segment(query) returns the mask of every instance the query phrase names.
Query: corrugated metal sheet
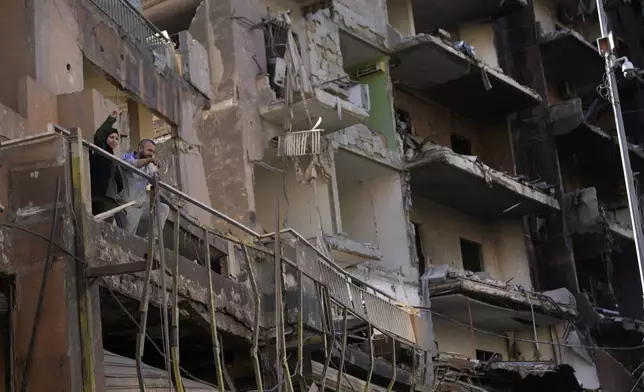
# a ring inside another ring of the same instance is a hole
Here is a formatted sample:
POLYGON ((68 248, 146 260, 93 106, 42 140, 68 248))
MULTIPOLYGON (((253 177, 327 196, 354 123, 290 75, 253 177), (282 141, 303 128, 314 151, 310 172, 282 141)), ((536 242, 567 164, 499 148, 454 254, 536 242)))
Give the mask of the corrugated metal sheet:
MULTIPOLYGON (((106 391, 131 392, 140 392, 137 378, 135 360, 127 358, 104 350, 104 367, 106 386, 106 391)), ((144 375, 146 382, 146 391, 174 391, 174 387, 169 387, 171 383, 169 376, 164 370, 144 365, 144 375)), ((186 391, 193 392, 216 392, 217 388, 198 382, 190 380, 184 379, 184 386, 186 391)))

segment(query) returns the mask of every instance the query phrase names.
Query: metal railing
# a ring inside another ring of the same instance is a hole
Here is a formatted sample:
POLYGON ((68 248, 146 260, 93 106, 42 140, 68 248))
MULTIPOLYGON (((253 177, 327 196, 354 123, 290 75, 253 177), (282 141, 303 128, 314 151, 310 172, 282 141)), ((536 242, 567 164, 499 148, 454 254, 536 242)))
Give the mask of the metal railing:
MULTIPOLYGON (((260 245, 252 248, 261 251, 274 260, 279 260, 280 269, 285 275, 287 268, 294 269, 300 277, 298 291, 302 294, 301 276, 306 276, 320 286, 326 294, 344 308, 345 316, 349 312, 375 328, 399 341, 407 343, 424 350, 414 332, 413 314, 399 305, 397 300, 379 289, 350 275, 293 229, 286 229, 267 234, 260 234, 243 224, 135 167, 97 146, 85 140, 79 140, 78 132, 74 133, 57 125, 50 124, 46 133, 0 143, 2 147, 60 135, 82 144, 83 149, 87 149, 117 164, 123 169, 131 172, 149 181, 157 191, 163 190, 203 210, 252 237, 258 244, 263 240, 272 237, 279 243, 281 237, 286 234, 292 235, 313 253, 311 258, 292 260, 282 256, 278 246, 273 252, 260 245)), ((153 264, 152 255, 157 252, 161 263, 165 265, 163 253, 153 249, 154 231, 160 229, 159 218, 150 216, 151 223, 156 219, 158 227, 150 226, 149 235, 148 264, 144 283, 148 288, 143 291, 149 293, 149 274, 153 264)), ((215 308, 211 273, 209 277, 209 304, 211 324, 213 331, 213 350, 219 362, 219 341, 216 337, 217 328, 214 314, 215 308)), ((260 297, 252 271, 253 267, 250 259, 246 259, 251 274, 256 297, 255 340, 258 336, 259 326, 260 297)), ((250 245, 241 240, 225 237, 230 241, 243 249, 247 253, 250 245)), ((145 317, 149 295, 145 294, 141 299, 141 314, 145 317)), ((223 236, 203 226, 205 243, 209 243, 208 238, 211 235, 223 236)), ((217 375, 220 391, 224 386, 219 363, 217 375)), ((137 352, 137 369, 142 366, 140 360, 143 356, 142 347, 137 352)), ((163 236, 158 236, 158 250, 164 249, 162 240, 163 236)), ((149 201, 154 208, 159 201, 158 196, 149 201)), ((173 297, 177 295, 177 282, 173 281, 173 297)), ((298 312, 298 326, 302 326, 302 312, 298 312)), ((178 278, 178 271, 175 271, 173 279, 178 278)), ((142 319, 141 325, 145 330, 145 320, 142 319)), ((146 390, 141 380, 142 391, 146 390)), ((177 231, 178 221, 174 226, 177 231)), ((279 293, 285 291, 283 286, 279 293)), ((179 365, 173 362, 172 367, 179 365)), ((162 305, 167 308, 167 302, 162 305)), ((284 309, 281 305, 277 309, 284 309)))
POLYGON ((129 3, 125 0, 89 0, 97 7, 125 32, 128 37, 141 49, 148 49, 159 54, 164 54, 165 49, 168 49, 174 53, 174 43, 168 38, 166 38, 160 30, 129 3))
MULTIPOLYGON (((386 332, 394 334, 412 344, 415 340, 411 318, 411 313, 402 308, 398 300, 387 293, 366 282, 359 279, 350 274, 343 269, 300 234, 292 228, 280 230, 279 236, 290 234, 315 252, 318 257, 313 264, 305 265, 286 259, 282 259, 283 263, 297 269, 301 269, 313 279, 325 285, 334 299, 350 308, 357 316, 373 323, 386 332)), ((261 234, 221 212, 205 204, 164 182, 156 181, 159 188, 172 194, 186 202, 196 206, 251 236, 256 240, 275 238, 276 232, 261 234)), ((88 141, 82 140, 83 145, 89 149, 116 163, 125 169, 133 172, 151 182, 156 180, 149 175, 88 141)), ((69 136, 71 132, 58 125, 51 125, 54 131, 69 136)))

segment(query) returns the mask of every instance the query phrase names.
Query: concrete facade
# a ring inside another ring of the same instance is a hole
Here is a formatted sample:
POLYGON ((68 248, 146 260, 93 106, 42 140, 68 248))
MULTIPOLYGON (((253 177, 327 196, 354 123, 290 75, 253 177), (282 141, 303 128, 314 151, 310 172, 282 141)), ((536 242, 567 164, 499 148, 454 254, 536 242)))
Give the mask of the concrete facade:
MULTIPOLYGON (((0 392, 22 388, 93 392, 138 387, 139 378, 113 374, 116 360, 130 373, 171 391, 183 377, 188 388, 251 391, 309 391, 313 383, 325 390, 428 391, 599 391, 626 384, 629 372, 639 383, 643 324, 633 238, 614 139, 610 107, 595 87, 602 82, 603 64, 593 44, 598 32, 591 7, 573 8, 566 1, 450 2, 423 3, 419 0, 143 0, 143 15, 122 0, 5 0, 0 6, 1 49, 13 55, 0 58, 0 207, 0 331, 8 331, 0 341, 0 392), (132 234, 92 213, 90 163, 99 152, 91 143, 95 130, 116 110, 120 143, 115 155, 134 150, 141 139, 154 138, 161 167, 152 188, 171 209, 165 228, 132 234)), ((620 41, 628 44, 634 63, 644 58, 636 30, 628 30, 642 15, 618 5, 610 14, 620 41)), ((634 114, 626 119, 635 171, 644 170, 638 127, 644 117, 634 114)), ((621 81, 625 113, 638 113, 642 99, 635 81, 621 81)))

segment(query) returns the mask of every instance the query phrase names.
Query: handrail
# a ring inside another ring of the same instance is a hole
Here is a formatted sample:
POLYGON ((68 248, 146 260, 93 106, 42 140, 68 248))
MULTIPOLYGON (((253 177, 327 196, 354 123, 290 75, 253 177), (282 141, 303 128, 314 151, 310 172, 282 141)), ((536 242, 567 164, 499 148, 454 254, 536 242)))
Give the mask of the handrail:
MULTIPOLYGON (((255 237, 259 238, 259 234, 241 223, 190 196, 166 183, 158 180, 159 187, 199 207, 230 224, 255 237)), ((120 158, 108 152, 88 141, 83 139, 83 145, 102 156, 112 161, 142 177, 149 181, 153 181, 153 177, 124 161, 120 158)), ((52 124, 54 129, 55 130, 67 136, 71 136, 71 132, 68 130, 56 124, 52 124)))
POLYGON ((128 2, 123 0, 89 0, 134 40, 136 44, 152 50, 155 46, 164 45, 174 50, 174 44, 171 39, 165 37, 161 31, 151 22, 128 2))
MULTIPOLYGON (((263 239, 275 236, 275 232, 264 234, 260 234, 250 228, 221 212, 203 203, 168 184, 159 180, 157 184, 159 187, 196 206, 252 236, 257 240, 263 239)), ((381 295, 396 305, 400 304, 399 300, 389 294, 362 280, 350 274, 339 266, 331 259, 314 246, 304 237, 292 228, 281 229, 279 234, 290 233, 315 251, 322 260, 340 274, 346 278, 368 288, 381 295)), ((146 179, 153 182, 153 177, 148 174, 88 141, 83 139, 82 143, 89 149, 129 170, 146 179)), ((60 125, 54 124, 50 124, 49 128, 66 136, 71 136, 71 132, 60 125)))

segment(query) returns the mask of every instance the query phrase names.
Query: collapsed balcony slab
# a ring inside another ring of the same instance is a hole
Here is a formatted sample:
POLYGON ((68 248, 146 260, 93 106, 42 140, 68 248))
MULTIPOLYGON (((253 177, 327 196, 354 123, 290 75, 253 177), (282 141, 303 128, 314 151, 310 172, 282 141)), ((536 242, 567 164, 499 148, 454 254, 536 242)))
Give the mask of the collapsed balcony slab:
POLYGON ((343 268, 347 268, 369 260, 380 260, 383 258, 383 254, 375 245, 357 242, 350 239, 345 236, 335 235, 325 235, 326 242, 331 249, 334 260, 343 268))
POLYGON ((274 124, 283 125, 288 113, 292 110, 293 118, 292 130, 297 131, 310 130, 320 116, 322 118, 322 122, 319 128, 323 130, 325 134, 334 132, 363 122, 369 116, 368 112, 346 100, 331 94, 319 88, 314 88, 313 93, 307 96, 306 99, 297 101, 291 106, 285 104, 284 100, 279 100, 262 107, 260 111, 263 118, 274 124))
POLYGON ((433 312, 466 325, 472 324, 476 327, 500 331, 533 329, 533 322, 537 327, 554 325, 560 323, 562 319, 569 316, 573 317, 577 315, 576 304, 571 293, 564 289, 546 293, 536 293, 528 291, 519 287, 492 280, 478 278, 474 275, 467 276, 465 272, 452 270, 445 265, 431 268, 427 277, 433 312))
MULTIPOLYGON (((87 219, 90 242, 87 246, 90 254, 89 267, 99 267, 141 261, 145 260, 144 256, 147 251, 147 240, 128 234, 112 225, 87 219)), ((227 332, 246 337, 251 337, 254 303, 249 288, 215 273, 211 271, 215 289, 215 302, 218 313, 218 326, 227 332), (220 313, 225 315, 220 322, 220 313)), ((180 256, 177 260, 180 264, 179 293, 182 301, 191 301, 204 305, 208 305, 208 288, 207 271, 204 266, 180 256)), ((131 298, 138 298, 143 284, 143 273, 114 276, 103 279, 103 283, 109 286, 114 291, 131 298)), ((161 272, 157 271, 152 274, 153 289, 157 294, 150 297, 152 302, 159 301, 160 296, 161 272)), ((177 259, 172 251, 166 249, 165 257, 168 269, 172 270, 177 259)))
POLYGON ((465 114, 475 117, 487 117, 502 116, 537 105, 541 102, 541 97, 534 91, 520 84, 510 77, 478 60, 459 51, 452 45, 435 36, 422 34, 404 40, 395 47, 395 63, 399 63, 391 70, 392 79, 403 87, 420 94, 465 114), (483 74, 487 75, 492 88, 486 89, 483 74))
POLYGON ((566 81, 574 83, 580 94, 593 90, 601 81, 604 70, 604 62, 596 47, 582 36, 573 30, 564 28, 542 36, 540 40, 540 45, 546 79, 553 81, 566 81))
POLYGON ((559 210, 559 204, 556 199, 540 190, 518 181, 506 174, 497 171, 479 161, 476 157, 457 154, 447 148, 438 146, 429 146, 406 164, 410 171, 412 192, 422 197, 471 215, 491 220, 512 217, 520 217, 527 214, 559 210))

